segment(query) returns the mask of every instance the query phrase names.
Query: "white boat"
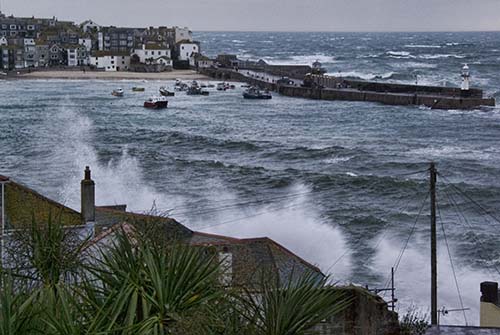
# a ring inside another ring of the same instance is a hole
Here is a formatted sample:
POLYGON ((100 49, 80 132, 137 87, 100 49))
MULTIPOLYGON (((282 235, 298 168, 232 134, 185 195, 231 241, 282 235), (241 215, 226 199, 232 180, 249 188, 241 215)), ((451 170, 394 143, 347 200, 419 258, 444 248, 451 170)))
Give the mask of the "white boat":
POLYGON ((124 95, 124 90, 121 88, 117 88, 119 89, 113 90, 111 94, 114 96, 119 97, 123 97, 124 95))

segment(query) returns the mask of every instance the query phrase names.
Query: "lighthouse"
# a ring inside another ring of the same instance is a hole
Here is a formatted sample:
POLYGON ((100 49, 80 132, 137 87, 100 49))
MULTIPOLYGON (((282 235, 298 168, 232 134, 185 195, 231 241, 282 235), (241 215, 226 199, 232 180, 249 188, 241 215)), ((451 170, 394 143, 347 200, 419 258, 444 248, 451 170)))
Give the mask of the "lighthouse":
POLYGON ((469 68, 467 64, 465 64, 462 69, 462 81, 461 90, 463 91, 467 91, 469 90, 470 82, 470 75, 469 68))

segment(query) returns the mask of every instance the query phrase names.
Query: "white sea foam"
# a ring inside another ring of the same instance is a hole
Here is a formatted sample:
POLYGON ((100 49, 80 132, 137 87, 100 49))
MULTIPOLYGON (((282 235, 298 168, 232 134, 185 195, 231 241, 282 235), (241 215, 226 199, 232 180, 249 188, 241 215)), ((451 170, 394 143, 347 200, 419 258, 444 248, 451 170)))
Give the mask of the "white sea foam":
POLYGON ((336 63, 335 57, 322 54, 315 54, 313 55, 298 55, 292 56, 285 58, 278 58, 274 57, 264 58, 269 64, 274 64, 295 65, 310 65, 316 61, 318 61, 324 64, 327 63, 336 63))
POLYGON ((437 68, 437 64, 424 63, 420 62, 411 61, 407 61, 407 62, 392 64, 393 67, 402 68, 437 68))
POLYGON ((327 73, 327 75, 329 75, 339 77, 347 77, 358 78, 366 80, 379 79, 387 79, 394 75, 394 72, 388 72, 379 74, 371 73, 367 73, 355 71, 350 71, 346 72, 337 72, 327 73))
MULTIPOLYGON (((420 241, 414 236, 404 254, 395 277, 396 294, 400 316, 405 313, 410 306, 414 306, 425 312, 430 311, 430 252, 426 241, 420 241)), ((479 289, 481 281, 493 280, 487 269, 474 269, 464 266, 454 263, 465 308, 471 308, 466 313, 469 324, 478 325, 479 313, 479 304, 480 296, 479 289)), ((448 309, 461 308, 457 292, 448 255, 443 245, 439 243, 438 248, 438 308, 445 306, 448 309)), ((380 243, 376 253, 376 259, 372 267, 376 271, 382 276, 387 278, 401 248, 403 242, 386 239, 380 243)), ((441 318, 441 324, 464 324, 463 312, 450 312, 449 314, 441 318)), ((453 249, 451 253, 453 258, 453 249)))
POLYGON ((407 48, 441 48, 441 46, 439 45, 433 45, 417 44, 408 44, 404 46, 407 48))
POLYGON ((425 59, 436 59, 449 58, 453 58, 462 59, 466 57, 464 55, 450 54, 422 54, 424 55, 419 55, 418 58, 425 59))
MULTIPOLYGON (((348 247, 340 230, 323 223, 318 219, 314 209, 310 207, 306 192, 310 191, 305 185, 298 185, 290 188, 290 193, 299 194, 305 194, 289 201, 282 209, 278 209, 266 206, 262 208, 254 208, 250 210, 241 211, 231 214, 236 218, 247 217, 243 220, 233 222, 225 225, 215 226, 203 229, 197 227, 202 227, 208 223, 205 221, 193 224, 191 228, 213 233, 227 235, 240 238, 261 237, 266 236, 274 240, 306 260, 317 265, 325 272, 330 269, 334 261, 344 254, 348 247)), ((335 280, 345 281, 350 277, 351 259, 349 255, 345 255, 334 268, 333 276, 335 280)), ((223 216, 212 216, 212 223, 222 222, 227 219, 229 215, 223 216)))
POLYGON ((388 51, 387 54, 391 56, 406 57, 410 57, 410 52, 404 51, 388 51))
POLYGON ((79 211, 80 203, 79 183, 83 176, 83 170, 88 164, 92 171, 92 177, 96 184, 96 205, 103 205, 127 204, 129 210, 142 211, 151 209, 154 205, 164 208, 169 208, 180 205, 182 201, 177 198, 175 199, 158 192, 144 180, 141 167, 138 160, 129 155, 125 149, 119 158, 104 163, 100 161, 92 145, 93 137, 92 129, 94 123, 87 117, 82 115, 70 107, 61 107, 51 118, 58 130, 54 135, 60 138, 59 145, 53 147, 52 159, 65 161, 64 165, 71 173, 62 191, 61 197, 67 205, 79 211))

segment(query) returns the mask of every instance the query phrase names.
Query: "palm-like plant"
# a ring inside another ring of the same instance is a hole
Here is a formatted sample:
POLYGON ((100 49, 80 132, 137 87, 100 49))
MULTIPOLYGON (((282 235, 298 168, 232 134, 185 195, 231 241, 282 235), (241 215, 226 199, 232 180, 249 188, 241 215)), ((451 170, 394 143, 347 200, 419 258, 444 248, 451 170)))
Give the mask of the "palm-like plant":
POLYGON ((99 306, 99 313, 106 316, 107 330, 120 329, 125 333, 142 334, 168 334, 172 332, 180 321, 188 317, 195 311, 204 309, 209 303, 214 302, 222 296, 223 292, 218 284, 219 264, 214 256, 207 255, 201 250, 190 247, 172 246, 159 249, 152 249, 149 245, 140 241, 133 241, 124 233, 120 233, 113 247, 102 253, 98 266, 90 270, 97 281, 93 289, 97 290, 97 294, 86 295, 91 298, 89 303, 99 306), (100 301, 94 301, 100 297, 100 301))
POLYGON ((271 281, 268 277, 263 279, 260 292, 247 292, 239 304, 241 314, 250 323, 256 325, 256 335, 298 335, 305 334, 322 321, 340 312, 349 305, 350 301, 339 290, 327 285, 328 277, 320 278, 314 273, 306 273, 299 276, 292 276, 283 286, 276 277, 271 281))
POLYGON ((36 333, 35 320, 38 314, 37 310, 33 305, 33 296, 23 293, 16 293, 14 289, 12 278, 8 275, 2 275, 0 294, 0 335, 25 335, 36 333))

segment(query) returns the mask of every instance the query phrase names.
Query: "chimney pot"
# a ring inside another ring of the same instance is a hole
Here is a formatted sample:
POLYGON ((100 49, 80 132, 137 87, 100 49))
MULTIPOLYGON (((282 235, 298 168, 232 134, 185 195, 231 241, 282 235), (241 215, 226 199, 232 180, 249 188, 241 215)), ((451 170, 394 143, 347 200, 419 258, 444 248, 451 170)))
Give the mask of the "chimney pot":
POLYGON ((90 222, 95 222, 95 184, 91 177, 91 172, 89 166, 86 166, 84 173, 84 178, 81 182, 81 214, 83 219, 85 223, 90 222))
POLYGON ((89 167, 90 166, 86 166, 84 173, 84 179, 87 180, 91 180, 91 171, 89 167))

